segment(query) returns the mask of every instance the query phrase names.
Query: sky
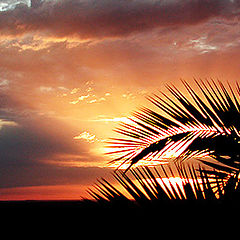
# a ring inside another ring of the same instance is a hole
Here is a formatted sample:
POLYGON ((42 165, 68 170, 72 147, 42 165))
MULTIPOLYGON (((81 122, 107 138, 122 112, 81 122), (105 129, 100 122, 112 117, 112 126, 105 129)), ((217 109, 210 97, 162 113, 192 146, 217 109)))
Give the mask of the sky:
POLYGON ((165 84, 175 84, 179 89, 183 89, 180 79, 184 79, 192 83, 194 78, 199 79, 211 78, 234 84, 240 77, 240 0, 64 0, 0 0, 0 200, 49 199, 76 199, 87 196, 86 189, 95 183, 97 178, 108 176, 114 170, 106 164, 112 159, 105 155, 107 139, 118 136, 113 130, 122 122, 126 122, 132 112, 142 106, 152 107, 145 97, 165 90, 165 84))

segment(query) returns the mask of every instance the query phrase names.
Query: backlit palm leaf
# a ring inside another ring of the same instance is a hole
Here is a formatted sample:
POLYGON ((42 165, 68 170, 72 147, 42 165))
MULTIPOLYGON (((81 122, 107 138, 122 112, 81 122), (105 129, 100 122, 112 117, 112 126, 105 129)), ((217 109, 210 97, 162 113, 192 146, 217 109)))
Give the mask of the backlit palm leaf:
POLYGON ((238 200, 240 192, 238 175, 240 173, 230 174, 222 173, 221 171, 211 170, 212 171, 206 170, 200 167, 197 171, 192 165, 176 164, 172 165, 161 165, 161 167, 154 167, 152 168, 146 167, 131 169, 127 174, 120 170, 115 171, 113 175, 117 182, 124 190, 119 191, 115 186, 105 179, 98 180, 98 184, 95 185, 95 189, 89 189, 88 192, 91 196, 99 202, 110 202, 123 203, 133 199, 140 205, 148 202, 169 200, 173 201, 178 200, 217 200, 215 199, 225 200, 229 199, 238 200))
POLYGON ((116 131, 126 137, 118 139, 112 139, 109 145, 114 149, 111 153, 119 156, 110 163, 119 163, 118 168, 123 164, 128 164, 127 170, 133 165, 141 161, 165 161, 171 158, 184 160, 190 158, 208 156, 216 161, 202 160, 202 162, 217 169, 232 172, 240 169, 240 89, 238 83, 233 91, 231 86, 226 87, 220 81, 216 82, 212 80, 210 81, 195 81, 199 88, 193 89, 185 80, 183 83, 188 93, 187 97, 175 87, 167 85, 167 88, 170 94, 161 93, 147 98, 160 109, 160 112, 156 112, 148 108, 142 108, 139 112, 135 112, 130 119, 132 123, 122 123, 120 127, 116 131))

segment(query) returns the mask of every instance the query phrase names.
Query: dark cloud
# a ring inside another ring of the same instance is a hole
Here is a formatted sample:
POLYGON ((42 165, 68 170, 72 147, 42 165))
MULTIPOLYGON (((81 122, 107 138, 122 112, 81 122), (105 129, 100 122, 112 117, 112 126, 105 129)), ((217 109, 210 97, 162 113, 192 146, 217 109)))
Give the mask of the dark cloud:
POLYGON ((88 148, 78 142, 74 143, 74 142, 70 133, 69 135, 65 132, 69 132, 69 127, 64 130, 62 125, 55 121, 44 118, 36 120, 25 120, 25 124, 13 126, 4 125, 0 131, 0 188, 45 185, 72 184, 79 184, 90 183, 102 174, 107 172, 109 170, 96 167, 73 167, 61 166, 61 157, 65 155, 65 161, 71 160, 72 156, 78 157, 83 161, 96 161, 96 156, 91 155, 88 148), (56 158, 57 164, 52 164, 47 161, 54 161, 56 158), (42 123, 42 121, 46 121, 46 123, 42 123))
POLYGON ((18 164, 33 165, 42 159, 50 158, 57 154, 63 154, 72 153, 76 154, 77 150, 72 145, 71 136, 67 136, 65 132, 61 132, 63 127, 55 122, 50 123, 50 120, 46 118, 42 118, 42 121, 47 121, 49 124, 45 124, 37 120, 25 120, 25 125, 20 125, 12 126, 4 125, 0 131, 0 145, 1 165, 7 165, 18 164))
POLYGON ((240 3, 238 0, 233 1, 227 0, 203 0, 175 1, 149 1, 143 0, 139 1, 117 0, 101 0, 103 1, 94 0, 84 1, 70 0, 60 1, 50 1, 39 4, 34 4, 35 8, 30 8, 23 6, 18 7, 11 11, 2 12, 0 15, 0 30, 2 34, 16 35, 28 32, 40 32, 58 37, 69 36, 77 36, 83 38, 101 38, 108 37, 125 36, 135 32, 140 32, 163 26, 179 26, 199 23, 213 17, 222 17, 227 18, 237 16, 240 3))
POLYGON ((97 157, 89 152, 89 144, 73 140, 73 138, 76 134, 76 129, 72 129, 69 125, 56 118, 44 116, 40 115, 36 112, 23 106, 14 105, 15 100, 7 95, 0 94, 0 119, 7 122, 0 127, 0 188, 7 187, 33 186, 40 185, 73 184, 80 184, 93 181, 96 175, 108 171, 100 168, 88 167, 88 168, 61 166, 61 160, 66 161, 75 159, 75 161, 92 162, 99 160, 97 157), (51 161, 56 163, 51 163, 51 161))
POLYGON ((74 184, 85 185, 91 185, 95 182, 97 178, 105 176, 108 173, 112 171, 112 170, 108 168, 92 167, 66 167, 50 165, 38 164, 40 165, 35 165, 30 167, 22 166, 21 165, 17 167, 13 165, 6 168, 0 170, 0 189, 3 188, 21 187, 30 186, 35 186, 58 185, 74 184))

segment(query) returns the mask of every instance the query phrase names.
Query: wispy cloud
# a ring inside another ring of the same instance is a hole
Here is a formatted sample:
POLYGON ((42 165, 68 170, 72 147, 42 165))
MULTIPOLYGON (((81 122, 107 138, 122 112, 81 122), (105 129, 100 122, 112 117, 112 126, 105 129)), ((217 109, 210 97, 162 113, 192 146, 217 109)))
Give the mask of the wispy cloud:
POLYGON ((13 121, 8 121, 0 119, 0 131, 2 127, 5 126, 14 126, 14 127, 19 125, 15 122, 13 121))
POLYGON ((134 122, 130 121, 132 120, 126 117, 110 117, 102 115, 99 115, 101 116, 97 116, 99 117, 97 118, 89 121, 100 122, 106 122, 104 123, 113 122, 122 122, 131 124, 134 122))
POLYGON ((101 97, 99 98, 95 98, 87 102, 87 103, 91 104, 94 103, 98 103, 106 101, 106 98, 105 97, 101 97))
POLYGON ((90 97, 89 93, 88 95, 84 95, 77 98, 77 100, 70 101, 69 103, 72 104, 76 104, 84 100, 85 99, 89 98, 90 97))
POLYGON ((123 94, 122 93, 122 97, 128 100, 133 99, 135 99, 135 97, 133 93, 128 92, 123 94))
POLYGON ((99 96, 98 96, 94 93, 95 91, 96 90, 92 87, 94 86, 88 86, 90 84, 85 84, 87 85, 87 88, 83 90, 80 90, 80 88, 73 88, 70 93, 70 94, 75 96, 76 95, 80 92, 84 94, 84 93, 87 95, 82 95, 73 100, 68 103, 73 104, 75 104, 74 105, 79 103, 82 102, 89 104, 99 103, 103 102, 107 100, 107 98, 111 96, 111 93, 107 92, 108 93, 104 93, 99 96))
POLYGON ((44 86, 40 86, 39 89, 41 92, 46 92, 46 93, 54 91, 55 90, 51 87, 44 86))
MULTIPOLYGON (((26 4, 29 8, 31 5, 31 0, 2 0, 0 3, 0 11, 4 11, 13 10, 15 8, 20 4, 26 4)), ((38 1, 40 2, 42 0, 38 1)))
POLYGON ((75 94, 81 89, 77 88, 73 88, 70 93, 71 94, 75 94))

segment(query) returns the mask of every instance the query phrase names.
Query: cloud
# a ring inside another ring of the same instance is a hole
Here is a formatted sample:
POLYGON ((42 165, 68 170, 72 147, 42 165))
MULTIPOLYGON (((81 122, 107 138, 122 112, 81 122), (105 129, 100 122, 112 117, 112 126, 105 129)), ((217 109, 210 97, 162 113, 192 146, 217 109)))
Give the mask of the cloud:
POLYGON ((17 123, 13 121, 8 121, 0 119, 0 131, 2 127, 5 126, 17 126, 17 123))
POLYGON ((35 115, 35 119, 26 119, 22 120, 20 124, 12 125, 3 125, 0 131, 0 139, 1 165, 21 164, 32 165, 38 164, 42 160, 44 160, 56 156, 54 155, 69 154, 80 154, 80 150, 84 151, 83 147, 72 144, 71 137, 66 133, 68 131, 66 129, 64 132, 62 124, 55 120, 39 117, 38 119, 35 115))
POLYGON ((79 88, 73 88, 70 93, 70 94, 74 94, 78 92, 79 90, 79 88))
POLYGON ((104 0, 100 1, 92 0, 85 1, 69 0, 63 0, 61 1, 46 1, 31 8, 24 6, 17 7, 13 10, 0 13, 0 30, 2 35, 20 35, 34 32, 57 37, 72 36, 77 36, 84 39, 127 36, 132 33, 142 32, 148 30, 158 27, 168 27, 196 24, 214 17, 231 18, 239 15, 240 0, 233 1, 227 0, 214 0, 210 1, 206 0, 172 1, 159 1, 155 0, 151 1, 143 0, 137 1, 117 0, 104 0))
POLYGON ((7 86, 9 84, 9 80, 5 79, 0 79, 0 88, 3 87, 7 86))
POLYGON ((89 98, 90 97, 89 93, 88 95, 83 95, 79 97, 77 98, 79 99, 69 102, 71 104, 75 104, 79 103, 79 102, 84 100, 85 99, 89 98))
MULTIPOLYGON (((103 102, 107 100, 106 97, 108 97, 112 94, 108 93, 105 93, 104 96, 96 96, 98 95, 94 94, 95 90, 92 85, 90 87, 88 82, 84 85, 87 85, 87 88, 83 89, 82 92, 86 92, 81 94, 85 94, 87 95, 82 95, 71 101, 69 103, 74 105, 79 103, 82 102, 89 104, 98 103, 99 103, 103 102)), ((72 95, 76 95, 80 90, 80 88, 73 88, 71 92, 69 93, 72 95)), ((88 70, 89 72, 89 69, 88 70)))
MULTIPOLYGON (((11 10, 18 6, 20 4, 26 4, 29 8, 31 5, 31 0, 2 0, 0 3, 0 11, 6 11, 11 10)), ((39 3, 41 0, 40 1, 37 0, 39 3)), ((34 0, 33 1, 34 3, 34 0)))
POLYGON ((97 137, 95 137, 97 136, 86 131, 83 132, 79 134, 80 135, 74 137, 73 139, 78 140, 84 140, 88 142, 89 143, 99 142, 103 140, 101 140, 97 137))
POLYGON ((94 103, 99 103, 107 100, 105 99, 107 98, 101 97, 100 98, 96 98, 89 101, 87 103, 91 104, 94 103))
POLYGON ((98 174, 102 174, 108 171, 97 167, 93 167, 97 157, 91 153, 87 143, 75 141, 72 136, 74 136, 68 125, 68 127, 56 120, 44 118, 35 119, 28 120, 24 120, 25 123, 17 124, 10 122, 6 122, 0 126, 0 154, 1 158, 0 167, 0 188, 8 187, 34 186, 38 185, 75 184, 90 183, 95 180, 98 174), (89 176, 87 176, 87 171, 89 176))
POLYGON ((129 118, 125 117, 110 117, 102 115, 99 116, 95 119, 94 120, 90 120, 88 121, 99 122, 103 122, 107 123, 112 122, 118 122, 130 124, 133 124, 133 120, 132 122, 129 118))
POLYGON ((21 103, 15 104, 15 99, 7 95, 0 94, 0 159, 0 188, 8 187, 32 186, 50 184, 48 185, 63 184, 80 184, 93 181, 96 175, 107 171, 94 166, 97 162, 103 159, 96 155, 90 148, 88 143, 83 141, 77 141, 72 138, 76 135, 76 129, 70 126, 65 122, 56 118, 39 115, 38 112, 28 108, 21 103), (91 171, 90 176, 86 176, 87 171, 91 171))
POLYGON ((54 91, 54 89, 52 87, 40 86, 39 89, 41 92, 45 92, 46 93, 54 91))
MULTIPOLYGON (((78 184, 79 190, 80 191, 80 186, 86 184, 93 185, 91 184, 97 180, 95 179, 104 176, 112 170, 107 168, 95 167, 71 167, 48 165, 35 165, 31 167, 26 167, 21 165, 17 167, 11 165, 6 169, 1 169, 0 182, 0 191, 2 195, 2 192, 1 188, 9 188, 29 186, 46 186, 61 185, 78 184)), ((45 193, 46 196, 49 193, 45 193)))

